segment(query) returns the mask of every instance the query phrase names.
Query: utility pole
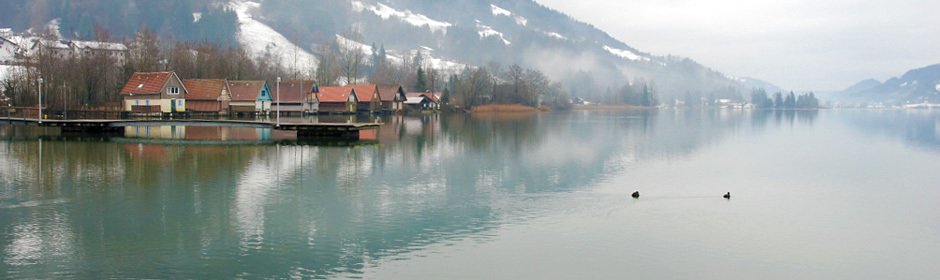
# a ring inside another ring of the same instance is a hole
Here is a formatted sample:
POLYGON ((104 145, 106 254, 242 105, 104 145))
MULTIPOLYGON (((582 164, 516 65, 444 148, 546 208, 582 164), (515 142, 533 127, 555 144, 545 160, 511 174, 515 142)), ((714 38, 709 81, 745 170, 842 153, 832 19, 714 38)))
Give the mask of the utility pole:
POLYGON ((279 127, 280 125, 279 118, 280 120, 280 110, 281 104, 279 96, 279 84, 281 80, 281 77, 277 77, 276 80, 276 97, 277 101, 276 116, 276 126, 279 127))
POLYGON ((38 79, 39 86, 38 99, 38 123, 42 125, 42 90, 43 78, 40 76, 38 79))

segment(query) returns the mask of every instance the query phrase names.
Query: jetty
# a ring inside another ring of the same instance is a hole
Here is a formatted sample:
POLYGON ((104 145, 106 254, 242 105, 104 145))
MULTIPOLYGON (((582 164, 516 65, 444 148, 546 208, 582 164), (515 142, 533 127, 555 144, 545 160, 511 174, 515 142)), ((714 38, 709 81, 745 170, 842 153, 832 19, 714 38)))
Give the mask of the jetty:
POLYGON ((377 129, 381 123, 308 123, 282 122, 278 123, 267 121, 241 120, 213 120, 181 119, 160 120, 146 119, 97 119, 67 120, 24 118, 0 117, 0 124, 4 124, 62 128, 63 133, 117 133, 122 132, 124 127, 133 126, 224 126, 270 128, 275 130, 296 131, 298 139, 325 139, 354 140, 358 139, 360 130, 377 129))

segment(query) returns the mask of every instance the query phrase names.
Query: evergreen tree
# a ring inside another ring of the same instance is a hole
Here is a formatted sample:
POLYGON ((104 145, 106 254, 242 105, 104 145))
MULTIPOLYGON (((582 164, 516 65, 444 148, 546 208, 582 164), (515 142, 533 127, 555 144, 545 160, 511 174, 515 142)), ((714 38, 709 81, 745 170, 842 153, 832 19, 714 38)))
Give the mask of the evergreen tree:
POLYGON ((449 89, 445 87, 441 95, 440 100, 440 101, 442 105, 446 105, 449 104, 450 100, 450 93, 449 89))
POLYGON ((425 72, 422 67, 418 67, 417 70, 416 76, 416 80, 415 84, 413 88, 416 92, 424 92, 428 90, 427 87, 427 78, 425 72))
POLYGON ((787 96, 785 100, 784 101, 784 107, 788 109, 791 109, 796 108, 796 101, 795 94, 791 91, 787 96))
POLYGON ((775 108, 783 108, 784 106, 784 102, 781 91, 774 94, 773 104, 775 108))

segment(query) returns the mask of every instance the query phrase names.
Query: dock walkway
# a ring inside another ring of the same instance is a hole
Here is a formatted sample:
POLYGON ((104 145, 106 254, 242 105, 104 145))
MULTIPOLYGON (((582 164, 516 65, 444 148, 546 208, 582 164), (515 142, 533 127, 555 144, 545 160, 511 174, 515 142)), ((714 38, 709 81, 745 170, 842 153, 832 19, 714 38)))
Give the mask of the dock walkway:
POLYGON ((297 131, 298 138, 325 138, 348 139, 358 139, 360 130, 378 128, 381 123, 290 123, 284 122, 278 123, 266 121, 240 120, 196 120, 178 119, 174 120, 130 119, 111 120, 107 119, 63 120, 44 119, 40 121, 34 118, 22 118, 0 117, 0 124, 24 125, 61 128, 63 132, 78 132, 82 133, 105 132, 118 132, 121 128, 129 126, 161 126, 166 125, 189 126, 235 126, 248 127, 271 128, 276 130, 297 131))

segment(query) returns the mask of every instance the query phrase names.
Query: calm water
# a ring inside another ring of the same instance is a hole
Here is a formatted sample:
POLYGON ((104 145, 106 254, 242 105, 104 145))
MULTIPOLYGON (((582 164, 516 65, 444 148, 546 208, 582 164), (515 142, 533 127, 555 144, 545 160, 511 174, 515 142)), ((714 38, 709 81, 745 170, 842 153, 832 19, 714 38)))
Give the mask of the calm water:
POLYGON ((0 278, 290 278, 449 279, 931 279, 940 274, 940 111, 824 111, 814 112, 666 111, 654 112, 577 112, 494 119, 445 116, 391 118, 371 140, 351 146, 309 145, 291 140, 292 135, 252 128, 182 127, 129 128, 124 135, 109 138, 57 136, 56 131, 0 125, 0 278), (643 194, 637 201, 629 197, 637 189, 643 194), (720 198, 730 190, 732 200, 720 198))

